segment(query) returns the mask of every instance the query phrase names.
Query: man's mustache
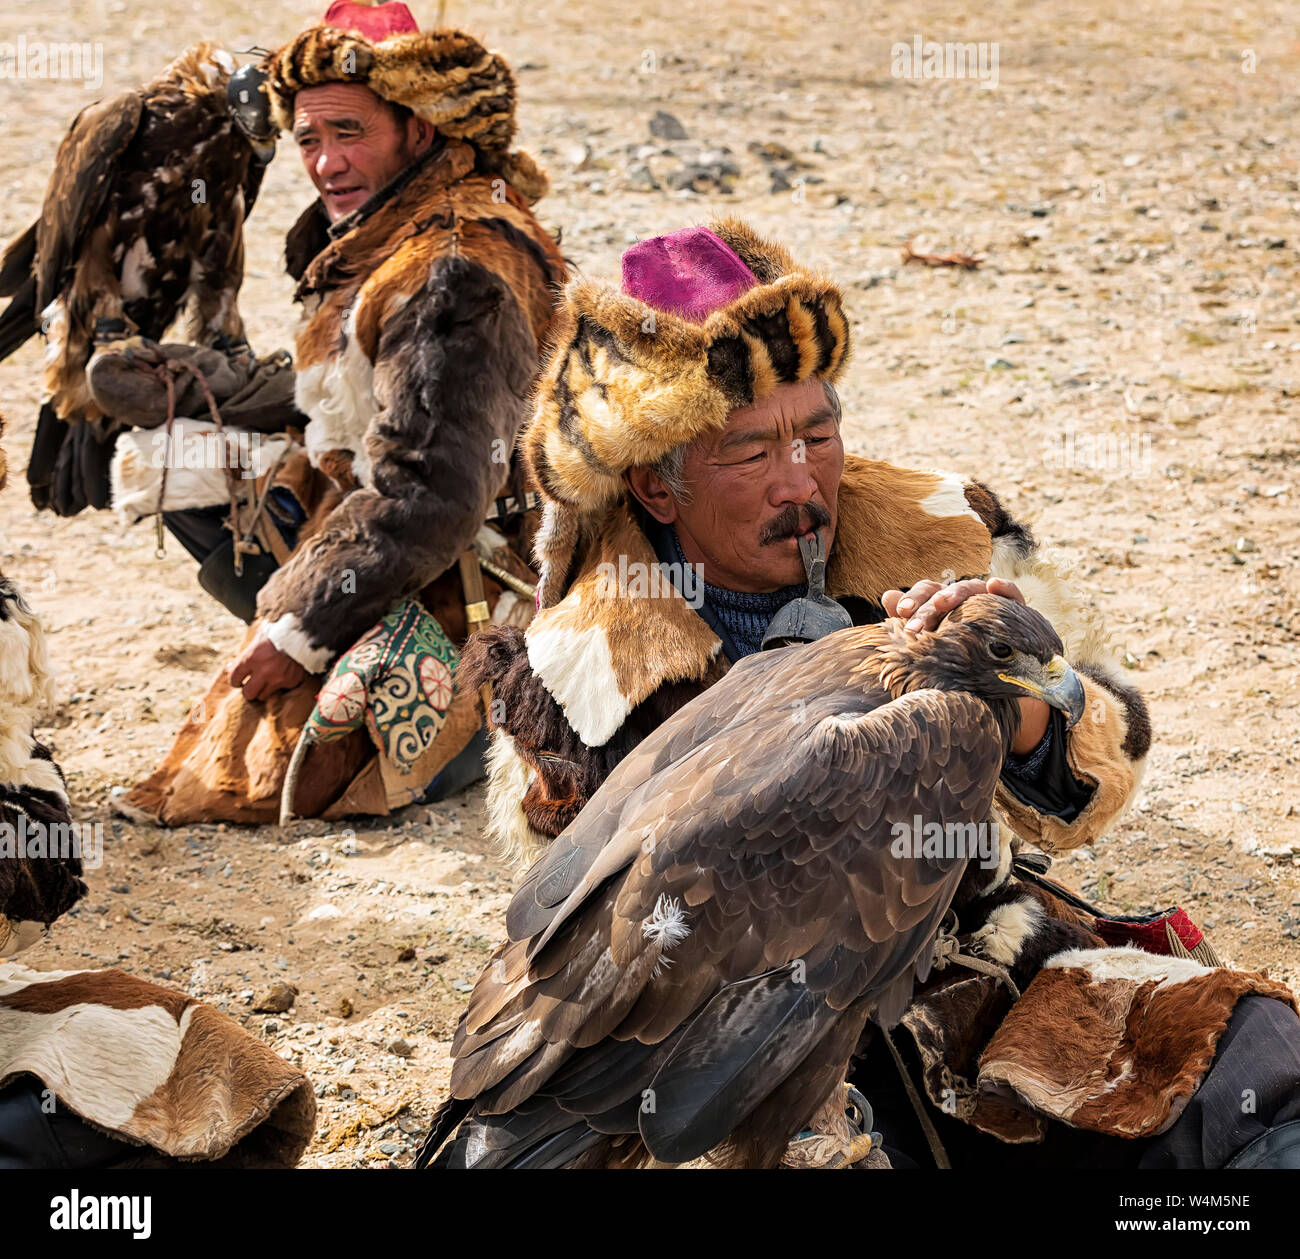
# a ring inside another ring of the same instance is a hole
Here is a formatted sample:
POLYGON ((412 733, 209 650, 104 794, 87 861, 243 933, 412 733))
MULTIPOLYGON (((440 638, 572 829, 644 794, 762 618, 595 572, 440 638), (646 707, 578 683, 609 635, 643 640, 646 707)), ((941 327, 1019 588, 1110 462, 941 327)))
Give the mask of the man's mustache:
POLYGON ((759 541, 762 546, 773 545, 790 538, 794 538, 831 524, 831 516, 827 507, 815 502, 811 502, 801 505, 790 504, 760 528, 759 541))

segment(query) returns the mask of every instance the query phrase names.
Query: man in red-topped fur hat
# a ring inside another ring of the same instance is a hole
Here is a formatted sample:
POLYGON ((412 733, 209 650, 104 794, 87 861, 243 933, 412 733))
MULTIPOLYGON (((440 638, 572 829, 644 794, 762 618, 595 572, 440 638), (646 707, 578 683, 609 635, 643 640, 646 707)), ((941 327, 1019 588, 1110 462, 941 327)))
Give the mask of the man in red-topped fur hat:
MULTIPOLYGON (((524 494, 510 457, 565 269, 561 253, 530 210, 548 184, 529 156, 514 149, 516 84, 506 61, 456 29, 421 32, 407 6, 395 0, 374 6, 337 0, 321 21, 267 57, 262 66, 271 117, 294 137, 318 197, 288 234, 286 258, 302 311, 294 358, 296 407, 307 417, 304 453, 276 473, 272 511, 286 547, 256 593, 256 625, 224 680, 219 679, 159 770, 124 799, 125 808, 169 823, 220 818, 257 822, 276 817, 287 757, 329 667, 404 601, 418 597, 453 645, 494 611, 525 616, 532 606, 463 563, 468 548, 505 549, 506 538, 526 531, 524 494)), ((379 812, 412 799, 480 727, 474 694, 460 689, 450 711, 401 711, 393 721, 418 730, 418 755, 387 764, 382 736, 377 763, 362 732, 312 747, 297 812, 379 812)), ((324 727, 373 703, 345 682, 320 694, 324 727)), ((443 661, 415 673, 447 696, 443 661)), ((526 589, 527 567, 514 572, 526 589)))

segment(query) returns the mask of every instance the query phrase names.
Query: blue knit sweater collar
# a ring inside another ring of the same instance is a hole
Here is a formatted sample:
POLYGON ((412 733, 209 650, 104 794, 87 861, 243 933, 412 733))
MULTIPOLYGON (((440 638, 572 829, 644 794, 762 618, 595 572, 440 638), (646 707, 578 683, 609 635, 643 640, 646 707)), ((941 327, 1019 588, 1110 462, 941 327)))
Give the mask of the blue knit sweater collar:
MULTIPOLYGON (((729 633, 741 658, 760 650, 763 636, 773 616, 785 604, 807 593, 807 583, 793 585, 771 593, 735 592, 706 582, 702 582, 704 601, 729 633)), ((670 528, 669 537, 676 562, 683 565, 688 563, 675 530, 670 528)))

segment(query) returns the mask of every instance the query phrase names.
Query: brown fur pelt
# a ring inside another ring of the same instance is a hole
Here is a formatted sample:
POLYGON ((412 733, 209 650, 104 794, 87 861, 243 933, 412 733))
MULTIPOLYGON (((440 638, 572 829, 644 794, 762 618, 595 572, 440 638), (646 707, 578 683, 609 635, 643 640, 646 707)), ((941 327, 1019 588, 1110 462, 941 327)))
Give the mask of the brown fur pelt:
POLYGON ((1004 1020, 980 1058, 979 1092, 1004 1098, 1026 1110, 1091 1131, 1132 1138, 1156 1135, 1175 1121, 1207 1072, 1238 1001, 1250 993, 1275 998, 1295 1008, 1295 998, 1284 985, 1257 974, 1202 966, 1191 959, 1158 956, 1131 947, 1069 950, 1049 960, 1004 1020))
POLYGON ((218 1011, 179 992, 112 970, 44 973, 11 964, 0 966, 0 1088, 19 1075, 33 1075, 63 1106, 98 1129, 169 1159, 234 1168, 294 1167, 313 1135, 316 1106, 311 1083, 256 1037, 218 1011))

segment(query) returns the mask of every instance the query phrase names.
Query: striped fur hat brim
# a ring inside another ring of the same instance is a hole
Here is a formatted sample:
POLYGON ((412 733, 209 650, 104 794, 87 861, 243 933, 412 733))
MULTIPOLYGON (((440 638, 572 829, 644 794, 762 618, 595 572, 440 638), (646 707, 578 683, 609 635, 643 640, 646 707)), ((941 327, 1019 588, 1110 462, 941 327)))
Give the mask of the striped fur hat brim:
POLYGON ((516 131, 516 80, 507 62, 471 36, 454 29, 396 34, 375 44, 351 31, 324 25, 309 28, 264 60, 272 116, 282 131, 292 130, 294 96, 302 89, 330 83, 357 83, 368 87, 384 100, 402 105, 449 137, 467 140, 487 154, 506 156, 516 131))
POLYGON ((651 465, 677 447, 724 426, 729 412, 770 395, 781 385, 816 377, 833 383, 841 377, 849 356, 849 332, 838 287, 827 277, 799 269, 783 248, 758 236, 736 219, 721 219, 707 225, 739 255, 760 282, 698 324, 652 307, 609 286, 580 280, 569 285, 555 326, 553 351, 539 385, 536 409, 523 443, 537 485, 547 498, 583 514, 602 512, 623 496, 622 474, 632 467, 651 465))

